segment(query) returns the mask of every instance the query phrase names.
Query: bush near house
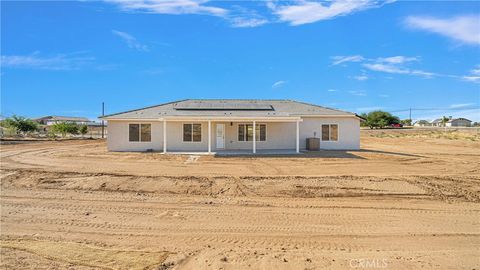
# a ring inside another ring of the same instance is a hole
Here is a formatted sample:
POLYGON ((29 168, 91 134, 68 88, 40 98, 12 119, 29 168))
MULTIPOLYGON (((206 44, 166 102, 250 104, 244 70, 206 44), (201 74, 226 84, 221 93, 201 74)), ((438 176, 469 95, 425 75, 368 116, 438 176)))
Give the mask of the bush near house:
POLYGON ((79 129, 80 134, 82 134, 82 137, 86 134, 88 133, 88 126, 86 125, 81 125, 79 129))
POLYGON ((56 123, 51 126, 51 131, 54 133, 59 133, 63 136, 61 137, 66 137, 67 134, 73 134, 71 135, 78 134, 79 132, 79 127, 76 123, 66 122, 58 122, 60 123, 56 123))
POLYGON ((369 114, 365 113, 360 116, 367 120, 363 122, 362 125, 370 127, 371 129, 376 128, 383 128, 391 125, 400 123, 400 119, 397 117, 387 112, 378 110, 377 111, 373 111, 368 113, 369 114))
POLYGON ((401 124, 404 126, 412 126, 412 120, 410 119, 404 119, 400 121, 400 125, 401 124))
POLYGON ((38 130, 38 124, 34 121, 30 119, 20 116, 14 115, 14 116, 7 118, 3 121, 2 121, 1 125, 7 129, 11 130, 15 133, 17 134, 22 133, 20 134, 25 135, 29 133, 34 132, 38 130))

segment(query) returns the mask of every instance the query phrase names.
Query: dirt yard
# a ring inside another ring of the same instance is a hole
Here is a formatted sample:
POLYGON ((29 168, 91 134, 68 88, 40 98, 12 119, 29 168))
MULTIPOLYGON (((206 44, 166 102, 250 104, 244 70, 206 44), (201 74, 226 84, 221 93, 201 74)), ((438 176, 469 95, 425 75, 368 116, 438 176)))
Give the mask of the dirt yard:
POLYGON ((28 142, 1 145, 1 269, 344 269, 480 269, 480 136, 477 131, 450 132, 423 130, 362 130, 362 151, 324 151, 299 157, 212 157, 166 156, 159 153, 108 153, 103 141, 95 140, 52 142, 28 142))

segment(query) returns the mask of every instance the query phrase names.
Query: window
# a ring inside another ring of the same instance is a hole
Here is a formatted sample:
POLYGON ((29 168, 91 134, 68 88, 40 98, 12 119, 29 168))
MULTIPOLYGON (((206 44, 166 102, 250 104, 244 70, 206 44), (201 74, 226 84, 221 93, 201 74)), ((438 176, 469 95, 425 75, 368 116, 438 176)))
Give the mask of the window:
POLYGON ((140 128, 138 127, 141 125, 137 124, 129 124, 129 141, 133 142, 138 141, 139 141, 139 132, 140 128))
POLYGON ((338 141, 338 125, 334 124, 330 124, 332 125, 322 125, 322 141, 338 141))
MULTIPOLYGON (((238 141, 253 141, 253 124, 239 124, 238 127, 238 141)), ((256 141, 266 141, 266 124, 257 124, 256 127, 256 141)))
POLYGON ((183 127, 183 141, 186 142, 201 142, 201 124, 184 124, 183 127))
POLYGON ((150 142, 151 140, 151 124, 129 124, 129 141, 132 142, 140 142, 138 141, 145 142, 150 142))
POLYGON ((338 141, 338 125, 330 125, 330 140, 334 141, 338 141))
POLYGON ((140 137, 142 142, 150 142, 151 140, 151 125, 149 124, 141 124, 140 133, 140 137))

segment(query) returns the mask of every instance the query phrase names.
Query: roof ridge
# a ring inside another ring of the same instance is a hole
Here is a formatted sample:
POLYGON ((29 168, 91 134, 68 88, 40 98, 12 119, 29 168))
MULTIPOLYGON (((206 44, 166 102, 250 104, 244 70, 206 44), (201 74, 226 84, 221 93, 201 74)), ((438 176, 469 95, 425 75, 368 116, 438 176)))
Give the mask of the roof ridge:
POLYGON ((230 101, 234 100, 241 101, 291 101, 287 99, 253 99, 255 98, 248 99, 230 98, 200 98, 198 99, 191 99, 181 100, 184 101, 188 100, 192 101, 199 100, 214 101, 225 100, 230 101))
POLYGON ((308 105, 331 110, 346 113, 344 112, 356 115, 357 114, 349 111, 341 110, 324 106, 319 105, 302 101, 300 101, 288 99, 288 101, 308 105))
POLYGON ((35 118, 35 119, 46 118, 50 118, 48 117, 53 118, 57 117, 70 118, 83 118, 88 119, 88 117, 82 116, 73 116, 57 115, 46 115, 48 116, 43 116, 35 118))

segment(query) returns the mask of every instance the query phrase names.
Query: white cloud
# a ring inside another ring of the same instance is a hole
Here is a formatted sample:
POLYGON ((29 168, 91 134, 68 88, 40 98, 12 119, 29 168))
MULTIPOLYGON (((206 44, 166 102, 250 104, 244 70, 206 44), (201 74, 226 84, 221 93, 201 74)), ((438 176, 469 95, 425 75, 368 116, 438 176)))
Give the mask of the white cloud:
POLYGON ((292 25, 300 25, 334 18, 338 16, 342 16, 368 9, 382 6, 383 4, 392 2, 394 1, 366 0, 335 0, 324 2, 318 2, 301 0, 295 2, 295 4, 276 5, 271 2, 267 5, 271 10, 272 8, 274 14, 278 15, 281 21, 289 22, 292 25))
POLYGON ((52 56, 42 56, 37 52, 27 55, 11 55, 7 56, 3 55, 1 57, 1 66, 8 68, 27 68, 31 69, 54 70, 76 70, 95 61, 95 57, 86 56, 82 53, 61 54, 57 54, 52 56))
POLYGON ((463 76, 462 79, 466 81, 477 83, 480 83, 480 76, 463 76))
MULTIPOLYGON (((480 67, 471 70, 469 75, 463 76, 440 74, 432 72, 416 69, 409 68, 408 65, 412 62, 419 62, 421 58, 417 57, 402 56, 402 55, 388 57, 366 58, 360 55, 354 55, 350 56, 335 56, 331 57, 332 61, 332 65, 337 65, 348 62, 359 62, 365 68, 372 71, 394 74, 400 74, 418 76, 425 78, 430 78, 443 76, 444 77, 458 78, 460 77, 466 81, 480 82, 480 67)), ((369 78, 366 73, 361 75, 352 77, 355 79, 360 80, 365 80, 369 78)))
POLYGON ((427 78, 431 78, 437 76, 441 76, 441 75, 436 73, 430 72, 419 70, 409 70, 410 74, 412 75, 421 76, 427 78))
POLYGON ((200 14, 218 16, 223 16, 227 14, 228 10, 222 8, 203 5, 209 1, 203 0, 106 0, 106 2, 110 2, 118 5, 122 10, 127 11, 132 11, 149 13, 164 14, 200 14))
POLYGON ((362 65, 368 69, 375 71, 385 72, 387 73, 406 74, 410 72, 407 70, 394 65, 377 63, 366 63, 362 65))
POLYGON ((410 16, 405 19, 405 23, 408 27, 438 34, 452 39, 465 44, 476 45, 480 45, 480 16, 476 15, 466 15, 462 16, 458 16, 449 18, 437 18, 425 16, 410 16))
POLYGON ((335 92, 339 90, 335 89, 329 89, 326 91, 331 92, 335 92))
POLYGON ((246 9, 235 3, 236 2, 224 1, 221 6, 216 5, 218 2, 211 0, 103 0, 106 2, 118 6, 121 11, 128 12, 139 12, 157 14, 171 14, 175 15, 190 14, 206 15, 220 17, 229 22, 232 27, 257 27, 273 21, 280 22, 286 22, 292 25, 299 25, 333 18, 350 14, 371 8, 379 7, 386 3, 394 2, 396 0, 333 0, 329 1, 303 0, 294 0, 293 4, 286 4, 283 1, 275 2, 267 0, 265 5, 272 14, 264 15, 260 15, 253 9, 246 9))
POLYGON ((370 59, 368 63, 364 63, 363 66, 368 69, 374 71, 382 72, 394 74, 404 74, 424 77, 425 78, 431 78, 440 75, 435 73, 426 71, 412 69, 405 67, 405 64, 411 62, 420 60, 416 57, 395 56, 391 57, 382 58, 382 57, 374 59, 370 59))
POLYGON ((231 19, 230 18, 231 25, 234 27, 255 27, 260 26, 264 24, 268 23, 268 20, 263 18, 253 18, 239 17, 235 17, 231 19))
POLYGON ((476 83, 480 83, 480 66, 477 66, 477 67, 471 70, 470 69, 470 74, 463 76, 461 76, 461 79, 472 82, 476 83))
MULTIPOLYGON (((373 71, 377 71, 389 73, 402 74, 408 74, 427 77, 431 77, 435 75, 434 73, 418 70, 410 70, 403 67, 403 63, 404 64, 415 61, 419 61, 418 57, 397 56, 387 57, 381 57, 374 59, 369 59, 364 57, 360 55, 354 55, 350 56, 335 56, 331 57, 333 61, 332 60, 332 65, 338 65, 343 63, 352 62, 364 62, 363 66, 373 71)), ((364 74, 361 76, 355 76, 354 78, 358 80, 365 80, 369 78, 364 74)))
POLYGON ((258 14, 255 10, 251 10, 237 5, 229 6, 228 9, 212 6, 207 4, 215 1, 203 0, 107 0, 105 1, 117 5, 122 10, 128 12, 140 12, 158 14, 165 14, 180 15, 191 14, 206 15, 220 17, 229 22, 232 27, 257 27, 270 22, 266 18, 258 14))
POLYGON ((136 38, 129 34, 128 33, 115 30, 112 30, 112 33, 117 36, 121 38, 127 45, 130 48, 135 49, 139 51, 147 51, 149 50, 147 46, 145 45, 140 44, 136 39, 136 38))
POLYGON ((352 91, 348 91, 351 95, 358 96, 367 96, 367 95, 366 91, 362 90, 350 90, 352 91))
POLYGON ((402 64, 408 62, 414 61, 418 61, 418 58, 416 57, 397 56, 392 56, 394 57, 378 58, 377 57, 377 62, 383 62, 391 64, 402 64))
POLYGON ((348 62, 360 62, 365 60, 365 58, 363 56, 359 55, 353 55, 351 56, 335 56, 331 57, 333 61, 332 64, 333 65, 337 65, 348 62))
POLYGON ((471 73, 471 74, 475 75, 480 76, 480 66, 477 66, 477 68, 475 68, 470 71, 471 73))
POLYGON ((357 80, 362 81, 368 80, 369 77, 366 75, 360 75, 352 77, 357 80))
POLYGON ((448 107, 455 109, 458 108, 462 108, 469 107, 473 105, 475 105, 475 103, 461 103, 457 104, 452 104, 448 107))
POLYGON ((278 88, 282 86, 286 83, 288 82, 281 80, 276 82, 272 85, 272 88, 278 88))

